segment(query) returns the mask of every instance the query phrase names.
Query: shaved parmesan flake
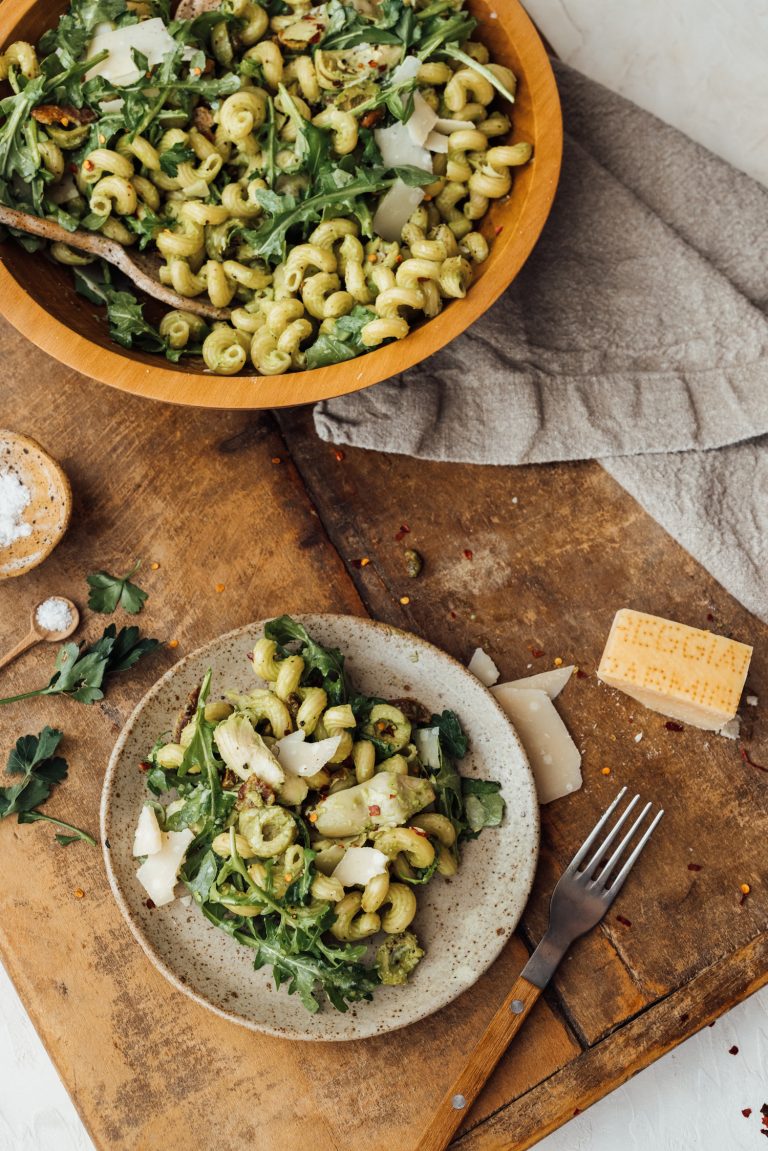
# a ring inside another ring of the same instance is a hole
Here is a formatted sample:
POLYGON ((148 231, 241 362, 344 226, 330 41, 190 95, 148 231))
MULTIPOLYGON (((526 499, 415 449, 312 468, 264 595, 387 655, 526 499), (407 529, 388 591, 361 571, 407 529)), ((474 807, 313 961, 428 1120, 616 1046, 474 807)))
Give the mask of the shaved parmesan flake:
POLYGON ((339 880, 345 888, 356 885, 365 886, 374 876, 386 873, 389 860, 384 853, 374 847, 349 847, 341 860, 332 872, 331 877, 339 880))
POLYGON ((321 770, 330 760, 338 749, 341 739, 339 734, 314 742, 306 742, 304 730, 299 730, 284 737, 275 744, 273 750, 286 774, 308 777, 321 770))
POLYGON ((495 694, 502 691, 507 687, 517 689, 538 689, 546 692, 550 699, 555 699, 566 685, 575 669, 574 665, 557 668, 503 684, 493 689, 495 694))
POLYGON ((461 130, 470 130, 476 127, 473 121, 445 118, 438 118, 434 126, 436 131, 449 135, 453 132, 461 130))
POLYGON ((390 81, 391 85, 401 84, 411 80, 415 80, 421 67, 421 61, 418 57, 411 55, 407 55, 402 61, 391 73, 390 81))
POLYGON ((500 673, 492 659, 484 652, 482 648, 477 648, 474 653, 468 665, 468 670, 479 679, 484 686, 489 687, 496 683, 499 677, 500 673))
POLYGON ((173 901, 178 872, 187 850, 194 837, 194 832, 188 828, 178 832, 162 832, 163 843, 160 851, 150 855, 137 871, 136 876, 155 905, 159 907, 173 901))
POLYGON ((419 92, 414 92, 413 111, 406 123, 407 129, 412 140, 419 146, 424 146, 438 119, 437 115, 424 99, 419 92))
POLYGON ((146 57, 151 68, 157 65, 169 54, 174 52, 179 46, 169 33, 162 19, 158 17, 120 28, 114 28, 108 23, 97 24, 88 51, 88 58, 106 50, 110 55, 86 74, 86 81, 96 76, 102 76, 117 86, 124 86, 134 82, 142 75, 132 59, 132 50, 136 49, 146 57))
POLYGON ((437 131, 431 131, 425 142, 425 146, 429 151, 440 154, 447 154, 449 149, 449 142, 448 137, 437 131))
POLYGON ((380 201, 374 216, 373 225, 375 233, 388 242, 400 240, 402 229, 424 198, 424 193, 421 188, 408 186, 404 181, 398 179, 380 201))
POLYGON ((581 756, 546 691, 512 688, 508 685, 501 685, 493 692, 516 729, 528 757, 536 783, 539 802, 545 804, 579 789, 583 783, 580 768, 581 756))
POLYGON ((433 171, 431 155, 425 148, 413 141, 407 125, 398 121, 386 128, 374 130, 374 136, 386 168, 394 168, 411 166, 430 173, 433 171))
POLYGON ((161 851, 163 843, 161 830, 154 809, 148 804, 143 806, 138 821, 134 838, 133 853, 135 857, 153 855, 161 851))

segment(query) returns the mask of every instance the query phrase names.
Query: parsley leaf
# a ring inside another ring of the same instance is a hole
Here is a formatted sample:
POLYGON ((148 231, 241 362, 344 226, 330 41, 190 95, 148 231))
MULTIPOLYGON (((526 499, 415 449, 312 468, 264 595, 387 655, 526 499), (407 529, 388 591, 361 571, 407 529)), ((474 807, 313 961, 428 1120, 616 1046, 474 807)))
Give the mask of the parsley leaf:
POLYGON ((363 344, 361 338, 361 331, 364 326, 376 318, 376 314, 369 308, 358 305, 350 313, 335 320, 332 332, 322 333, 306 352, 308 368, 325 366, 353 358, 368 350, 363 344))
POLYGON ((190 148, 181 143, 177 143, 160 154, 160 166, 164 173, 171 177, 176 177, 178 174, 178 165, 184 163, 191 163, 195 161, 196 157, 194 151, 190 148))
POLYGON ((97 642, 81 648, 75 643, 64 644, 58 651, 55 663, 55 672, 47 686, 0 700, 0 705, 38 696, 64 694, 82 703, 92 703, 103 698, 104 693, 102 689, 106 677, 128 669, 146 654, 158 646, 159 641, 152 638, 141 638, 138 627, 123 628, 118 632, 112 623, 97 642))
POLYGON ((123 576, 116 578, 103 570, 87 575, 87 582, 91 590, 89 594, 88 605, 92 610, 110 615, 119 605, 129 614, 138 614, 149 595, 129 579, 140 568, 140 559, 131 570, 123 576))
POLYGON ((34 810, 49 798, 54 787, 68 776, 67 760, 55 754, 63 734, 60 730, 45 726, 38 735, 26 735, 19 738, 9 756, 5 771, 7 775, 22 777, 11 785, 0 787, 0 819, 17 813, 19 823, 47 821, 65 829, 69 835, 56 834, 56 839, 63 847, 79 839, 95 846, 95 841, 88 833, 65 822, 34 810))

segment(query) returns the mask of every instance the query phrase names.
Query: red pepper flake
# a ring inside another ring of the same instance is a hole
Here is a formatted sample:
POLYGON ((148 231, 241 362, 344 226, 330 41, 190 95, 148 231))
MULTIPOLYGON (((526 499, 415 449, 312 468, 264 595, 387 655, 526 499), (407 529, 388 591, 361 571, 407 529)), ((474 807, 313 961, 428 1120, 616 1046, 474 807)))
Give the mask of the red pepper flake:
POLYGON ((152 766, 150 762, 145 761, 141 761, 138 766, 138 769, 142 772, 148 772, 152 766))
POLYGON ((741 1113, 745 1118, 749 1118, 752 1113, 752 1108, 747 1107, 747 1108, 742 1109, 741 1113))
POLYGON ((768 772, 768 767, 760 764, 752 760, 745 746, 740 744, 740 752, 742 760, 748 765, 764 772, 768 772))
POLYGON ((473 551, 469 549, 464 549, 463 554, 465 559, 469 560, 469 561, 473 560, 473 551))
POLYGON ((546 654, 545 651, 529 645, 528 649, 531 654, 534 658, 541 658, 546 654))
POLYGON ((369 813, 372 817, 379 816, 381 813, 380 805, 369 805, 368 809, 369 813))
POLYGON ((502 225, 496 227, 495 232, 496 237, 497 236, 499 235, 503 232, 504 228, 502 225))
POLYGON ((587 673, 580 668, 576 668, 576 674, 577 678, 582 679, 588 678, 587 673))
POLYGON ((627 927, 631 927, 632 925, 631 921, 625 917, 621 915, 617 915, 616 920, 621 924, 627 927))
POLYGON ((412 826, 411 830, 412 830, 418 835, 424 838, 428 838, 427 833, 422 829, 417 826, 412 826))
POLYGON ((339 463, 345 459, 345 455, 344 451, 340 449, 336 449, 334 452, 334 457, 339 463))
POLYGON ((154 902, 150 897, 145 900, 145 905, 147 909, 152 910, 156 908, 156 904, 154 902))
POLYGON ((575 1116, 581 1114, 581 1108, 577 1107, 573 1109, 573 1115, 575 1116))
POLYGON ((457 618, 457 614, 455 611, 451 610, 450 609, 449 614, 450 618, 454 620, 457 618))
POLYGON ((402 523, 399 530, 395 535, 394 538, 397 541, 401 541, 405 535, 410 533, 411 529, 407 523, 402 523))
POLYGON ((696 872, 701 872, 703 865, 695 863, 690 863, 687 865, 689 871, 696 872))
POLYGON ((688 1021, 690 1017, 690 1013, 683 1013, 680 1017, 680 1024, 684 1024, 688 1021))
POLYGON ((83 164, 84 169, 90 172, 90 171, 94 170, 95 166, 92 160, 86 159, 83 164))
POLYGON ((684 726, 681 724, 671 720, 670 720, 665 723, 665 728, 670 731, 679 732, 684 730, 684 726))
POLYGON ((709 611, 706 615, 707 620, 710 621, 714 621, 714 615, 710 612, 709 611))
POLYGON ((271 463, 274 465, 278 465, 282 462, 280 456, 273 456, 271 459, 271 463))
POLYGON ((734 1045, 729 1048, 729 1054, 734 1055, 734 1056, 738 1054, 739 1050, 738 1046, 734 1045))

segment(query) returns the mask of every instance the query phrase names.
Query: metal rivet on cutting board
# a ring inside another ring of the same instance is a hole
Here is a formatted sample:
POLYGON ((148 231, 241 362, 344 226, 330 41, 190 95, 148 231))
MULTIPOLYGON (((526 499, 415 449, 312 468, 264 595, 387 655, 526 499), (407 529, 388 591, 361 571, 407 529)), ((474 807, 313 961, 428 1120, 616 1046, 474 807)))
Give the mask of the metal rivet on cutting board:
POLYGON ((510 1009, 514 1014, 518 1015, 523 1013, 524 1009, 524 1003, 518 999, 514 999, 510 1005, 510 1009))
POLYGON ((460 1094, 458 1094, 452 1097, 452 1107, 457 1110, 462 1109, 466 1106, 466 1100, 464 1096, 460 1094))

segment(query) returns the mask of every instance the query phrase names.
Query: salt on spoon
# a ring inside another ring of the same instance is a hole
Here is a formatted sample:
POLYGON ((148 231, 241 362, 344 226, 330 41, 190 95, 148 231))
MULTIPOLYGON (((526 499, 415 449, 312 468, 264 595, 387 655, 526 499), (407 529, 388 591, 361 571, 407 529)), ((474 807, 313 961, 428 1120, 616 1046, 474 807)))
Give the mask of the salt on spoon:
POLYGON ((0 659, 0 669, 5 667, 13 660, 39 642, 60 642, 71 636, 78 626, 80 618, 78 609, 72 601, 60 596, 47 597, 32 609, 30 631, 16 646, 0 659))

